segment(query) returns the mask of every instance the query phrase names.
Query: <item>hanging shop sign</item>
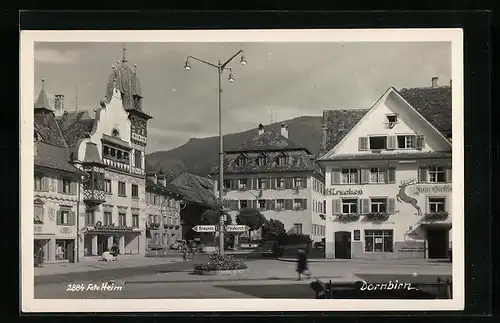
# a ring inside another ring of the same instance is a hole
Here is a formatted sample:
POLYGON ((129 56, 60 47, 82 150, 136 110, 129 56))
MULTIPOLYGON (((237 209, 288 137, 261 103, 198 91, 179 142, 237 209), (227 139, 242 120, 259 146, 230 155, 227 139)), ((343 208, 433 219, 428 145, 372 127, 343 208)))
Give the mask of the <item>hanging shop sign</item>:
POLYGON ((340 196, 359 195, 363 195, 363 190, 361 189, 354 189, 352 188, 344 189, 328 188, 326 191, 326 195, 340 196))

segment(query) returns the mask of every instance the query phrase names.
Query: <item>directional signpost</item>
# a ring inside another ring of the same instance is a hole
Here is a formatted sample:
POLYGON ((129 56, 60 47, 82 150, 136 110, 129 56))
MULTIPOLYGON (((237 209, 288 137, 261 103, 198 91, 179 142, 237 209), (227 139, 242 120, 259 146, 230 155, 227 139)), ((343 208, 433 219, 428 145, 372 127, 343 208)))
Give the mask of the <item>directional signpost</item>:
POLYGON ((245 225, 226 225, 226 230, 227 232, 240 233, 248 231, 249 227, 245 225))
POLYGON ((216 225, 198 225, 192 228, 195 232, 216 232, 216 225))

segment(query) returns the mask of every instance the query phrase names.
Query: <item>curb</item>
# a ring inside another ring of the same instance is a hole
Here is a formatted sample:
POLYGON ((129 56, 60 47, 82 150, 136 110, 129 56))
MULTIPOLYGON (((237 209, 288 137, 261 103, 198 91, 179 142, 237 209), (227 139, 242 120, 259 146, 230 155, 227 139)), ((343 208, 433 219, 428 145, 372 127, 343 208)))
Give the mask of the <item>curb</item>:
MULTIPOLYGON (((347 260, 335 259, 308 259, 309 263, 321 262, 326 263, 341 263, 364 264, 371 264, 382 263, 386 265, 392 265, 390 264, 399 265, 406 265, 410 266, 417 265, 442 266, 449 266, 453 264, 450 262, 437 262, 427 261, 419 263, 413 263, 394 261, 380 261, 368 259, 351 259, 347 260)), ((277 261, 288 262, 297 262, 297 260, 293 258, 278 258, 277 261)))
MULTIPOLYGON (((247 281, 293 281, 297 282, 297 278, 287 277, 268 277, 264 278, 254 277, 237 277, 229 279, 215 279, 191 280, 158 280, 136 281, 124 281, 123 284, 146 284, 169 283, 189 283, 212 282, 224 282, 247 281)), ((345 278, 345 276, 315 276, 300 281, 303 282, 310 282, 315 281, 318 279, 329 279, 331 280, 336 279, 345 278)), ((357 280, 353 278, 353 282, 357 280)))

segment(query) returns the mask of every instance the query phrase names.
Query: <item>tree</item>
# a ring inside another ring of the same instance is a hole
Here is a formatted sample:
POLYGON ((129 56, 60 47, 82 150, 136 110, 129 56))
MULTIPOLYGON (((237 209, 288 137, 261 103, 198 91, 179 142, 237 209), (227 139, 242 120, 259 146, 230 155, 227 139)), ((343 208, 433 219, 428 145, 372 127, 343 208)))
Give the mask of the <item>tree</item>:
POLYGON ((258 209, 250 208, 241 209, 236 218, 236 222, 240 225, 245 225, 249 227, 249 237, 251 237, 251 231, 256 230, 262 227, 267 221, 266 219, 258 209))
MULTIPOLYGON (((220 222, 220 211, 212 209, 208 209, 203 212, 203 213, 201 217, 201 223, 207 225, 218 225, 220 222)), ((226 217, 225 224, 228 225, 232 224, 232 219, 230 215, 226 213, 226 217)))
POLYGON ((278 239, 284 235, 286 234, 286 229, 285 231, 284 225, 281 221, 273 219, 271 219, 265 223, 263 229, 263 238, 266 240, 274 240, 278 239))

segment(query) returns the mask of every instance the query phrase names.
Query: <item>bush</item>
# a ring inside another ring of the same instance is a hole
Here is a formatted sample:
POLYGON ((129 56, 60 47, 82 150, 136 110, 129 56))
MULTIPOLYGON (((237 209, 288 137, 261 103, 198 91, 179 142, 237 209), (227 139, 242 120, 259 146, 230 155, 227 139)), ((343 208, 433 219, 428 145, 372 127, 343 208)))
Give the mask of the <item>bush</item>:
POLYGON ((228 270, 234 270, 247 269, 247 265, 241 261, 236 259, 231 255, 225 255, 227 254, 222 255, 217 252, 213 252, 215 253, 210 254, 208 261, 206 263, 195 266, 195 270, 207 271, 228 270))

